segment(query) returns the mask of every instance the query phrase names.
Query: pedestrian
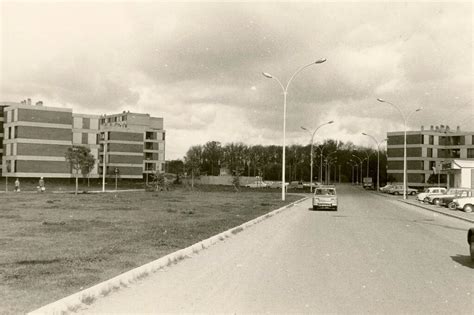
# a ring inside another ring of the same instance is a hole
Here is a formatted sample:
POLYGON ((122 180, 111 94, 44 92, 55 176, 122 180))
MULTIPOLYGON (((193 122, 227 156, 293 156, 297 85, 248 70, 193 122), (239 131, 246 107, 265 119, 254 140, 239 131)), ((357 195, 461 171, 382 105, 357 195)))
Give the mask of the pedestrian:
POLYGON ((41 177, 39 181, 38 192, 44 192, 45 190, 45 185, 43 177, 41 177))
POLYGON ((20 192, 20 182, 18 178, 15 180, 15 186, 14 191, 16 192, 20 192))

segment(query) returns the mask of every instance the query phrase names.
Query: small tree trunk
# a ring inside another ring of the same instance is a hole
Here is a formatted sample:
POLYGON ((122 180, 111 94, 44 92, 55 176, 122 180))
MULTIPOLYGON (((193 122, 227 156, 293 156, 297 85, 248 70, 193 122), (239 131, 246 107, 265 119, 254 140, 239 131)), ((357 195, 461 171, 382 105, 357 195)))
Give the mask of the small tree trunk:
POLYGON ((194 170, 192 170, 192 177, 191 184, 193 190, 194 188, 194 170))
POLYGON ((78 177, 76 173, 76 182, 75 180, 76 186, 75 191, 75 195, 77 195, 78 191, 78 177))

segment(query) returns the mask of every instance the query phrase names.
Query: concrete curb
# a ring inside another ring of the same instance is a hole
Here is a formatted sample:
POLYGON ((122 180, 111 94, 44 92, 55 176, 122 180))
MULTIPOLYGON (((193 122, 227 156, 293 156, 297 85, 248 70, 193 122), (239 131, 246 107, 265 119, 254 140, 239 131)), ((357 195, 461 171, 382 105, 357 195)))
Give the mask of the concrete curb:
POLYGON ((30 312, 27 314, 60 314, 62 315, 78 311, 83 307, 91 304, 99 298, 107 296, 111 292, 115 291, 134 283, 161 269, 176 263, 197 253, 244 230, 285 210, 309 198, 310 197, 302 197, 304 198, 275 210, 223 232, 185 248, 172 253, 146 264, 121 274, 115 277, 61 299, 30 312))
POLYGON ((398 200, 399 202, 403 202, 403 203, 414 206, 440 214, 458 219, 466 221, 470 223, 474 223, 474 219, 465 218, 454 214, 448 213, 424 206, 420 204, 417 204, 409 202, 402 200, 398 200))

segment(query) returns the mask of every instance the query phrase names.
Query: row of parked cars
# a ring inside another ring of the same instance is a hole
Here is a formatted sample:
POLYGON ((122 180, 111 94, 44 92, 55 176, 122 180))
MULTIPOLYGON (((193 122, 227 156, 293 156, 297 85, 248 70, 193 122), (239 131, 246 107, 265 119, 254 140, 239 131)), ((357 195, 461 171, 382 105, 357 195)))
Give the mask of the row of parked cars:
MULTIPOLYGON (((453 188, 447 189, 443 187, 432 187, 426 188, 423 192, 419 193, 416 189, 407 187, 407 195, 416 195, 418 201, 435 205, 447 207, 452 210, 461 210, 469 213, 474 211, 474 189, 466 188, 453 188)), ((379 189, 382 192, 395 195, 403 195, 403 185, 387 185, 379 189)))
POLYGON ((452 188, 448 189, 441 187, 430 187, 425 189, 425 191, 417 195, 417 200, 421 202, 427 203, 439 206, 443 206, 447 207, 452 210, 461 210, 465 212, 469 213, 473 212, 474 208, 474 189, 466 188, 452 188))

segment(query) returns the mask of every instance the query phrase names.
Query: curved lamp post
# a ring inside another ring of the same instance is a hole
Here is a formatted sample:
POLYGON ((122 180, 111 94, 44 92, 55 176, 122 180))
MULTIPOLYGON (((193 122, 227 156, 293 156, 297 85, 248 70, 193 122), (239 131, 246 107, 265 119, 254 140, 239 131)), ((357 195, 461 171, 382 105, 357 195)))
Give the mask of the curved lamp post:
POLYGON ((403 176, 403 199, 406 199, 407 181, 407 140, 406 142, 407 134, 407 126, 408 120, 413 113, 420 111, 423 109, 421 107, 411 112, 407 115, 404 114, 398 106, 392 103, 382 99, 378 98, 377 97, 377 101, 391 105, 396 108, 402 117, 402 118, 404 122, 404 143, 403 176))
POLYGON ((315 134, 320 127, 330 124, 331 124, 335 121, 329 121, 329 122, 319 125, 311 134, 311 131, 306 128, 302 126, 300 128, 310 133, 311 135, 311 145, 310 160, 311 158, 310 165, 310 177, 311 175, 310 182, 310 192, 312 192, 313 174, 313 142, 315 134))
POLYGON ((320 160, 319 175, 319 179, 322 185, 323 182, 322 179, 323 161, 323 152, 325 147, 326 146, 322 145, 322 148, 318 147, 316 147, 320 152, 320 160))
POLYGON ((357 156, 353 154, 352 155, 352 156, 358 159, 360 163, 360 182, 362 185, 362 175, 363 177, 362 172, 363 162, 365 159, 364 160, 357 156))
POLYGON ((283 92, 284 98, 283 121, 283 136, 282 169, 282 200, 285 201, 285 161, 286 131, 286 116, 287 92, 290 84, 296 75, 302 71, 306 68, 316 64, 320 64, 325 62, 327 60, 324 58, 311 63, 301 67, 292 75, 287 83, 286 87, 284 87, 280 80, 276 77, 268 73, 264 72, 262 74, 267 78, 271 79, 275 79, 281 87, 283 92))
POLYGON ((379 181, 380 163, 379 155, 380 151, 380 145, 388 139, 385 139, 379 142, 380 141, 377 141, 375 137, 371 135, 366 133, 363 133, 361 134, 370 137, 376 143, 377 147, 377 191, 379 191, 380 187, 379 181))

